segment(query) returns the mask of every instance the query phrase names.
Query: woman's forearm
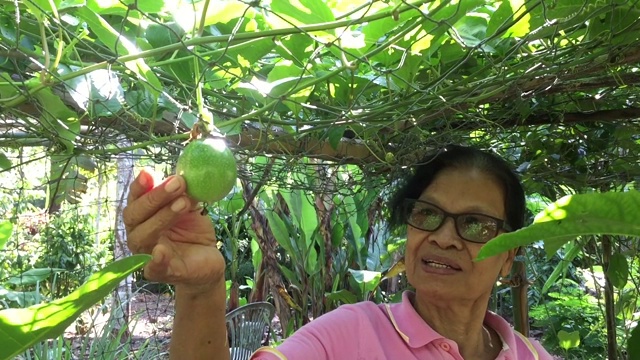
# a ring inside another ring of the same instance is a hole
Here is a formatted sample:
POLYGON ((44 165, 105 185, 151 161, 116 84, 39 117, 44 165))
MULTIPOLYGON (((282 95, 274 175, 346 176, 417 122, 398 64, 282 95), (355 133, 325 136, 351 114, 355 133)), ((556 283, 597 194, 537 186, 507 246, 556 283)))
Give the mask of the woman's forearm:
POLYGON ((176 287, 175 315, 170 346, 170 359, 183 359, 196 360, 200 359, 213 360, 228 360, 230 356, 225 323, 226 303, 226 295, 225 284, 222 282, 211 291, 204 293, 193 293, 186 289, 176 287))

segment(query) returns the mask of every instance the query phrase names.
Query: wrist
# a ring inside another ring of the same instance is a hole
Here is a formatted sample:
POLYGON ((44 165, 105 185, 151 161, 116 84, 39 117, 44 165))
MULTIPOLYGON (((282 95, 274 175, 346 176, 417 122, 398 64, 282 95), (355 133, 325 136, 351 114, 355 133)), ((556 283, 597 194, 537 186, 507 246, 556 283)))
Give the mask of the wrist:
POLYGON ((175 285, 175 290, 176 298, 184 298, 193 300, 202 299, 206 299, 211 300, 221 296, 226 300, 226 288, 225 284, 224 279, 220 279, 209 284, 203 285, 189 285, 183 284, 175 285))

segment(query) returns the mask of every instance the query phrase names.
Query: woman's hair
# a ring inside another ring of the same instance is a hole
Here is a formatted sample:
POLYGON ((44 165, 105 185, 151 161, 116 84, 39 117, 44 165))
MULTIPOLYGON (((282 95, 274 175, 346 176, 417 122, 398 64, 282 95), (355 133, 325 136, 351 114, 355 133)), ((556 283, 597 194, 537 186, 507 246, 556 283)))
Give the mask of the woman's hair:
POLYGON ((526 207, 524 191, 519 179, 505 160, 493 154, 475 148, 456 145, 448 145, 440 150, 427 154, 412 170, 409 175, 399 181, 398 186, 392 195, 389 202, 390 216, 389 227, 393 230, 405 224, 404 199, 418 199, 424 191, 433 181, 441 170, 454 168, 471 170, 475 169, 494 177, 503 188, 505 199, 506 224, 513 231, 520 229, 524 226, 526 207))

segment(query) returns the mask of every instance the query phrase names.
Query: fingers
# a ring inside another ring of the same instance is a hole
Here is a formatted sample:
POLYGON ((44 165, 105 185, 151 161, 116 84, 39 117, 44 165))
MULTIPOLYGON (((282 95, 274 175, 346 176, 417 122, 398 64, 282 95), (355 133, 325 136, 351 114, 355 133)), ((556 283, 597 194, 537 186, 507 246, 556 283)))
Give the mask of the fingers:
POLYGON ((151 178, 145 173, 141 173, 132 186, 130 192, 130 201, 127 206, 123 211, 123 220, 128 230, 131 230, 149 219, 161 209, 173 201, 184 192, 186 186, 183 179, 178 176, 169 177, 163 184, 149 190, 147 180, 151 178))
POLYGON ((130 186, 127 203, 129 204, 143 195, 147 192, 154 187, 154 179, 152 175, 144 168, 138 175, 136 179, 132 183, 130 186))
POLYGON ((150 253, 151 249, 155 246, 162 233, 171 228, 185 213, 190 211, 191 203, 186 196, 181 196, 158 210, 150 217, 130 229, 128 236, 128 245, 132 252, 137 253, 141 252, 146 253, 150 253))

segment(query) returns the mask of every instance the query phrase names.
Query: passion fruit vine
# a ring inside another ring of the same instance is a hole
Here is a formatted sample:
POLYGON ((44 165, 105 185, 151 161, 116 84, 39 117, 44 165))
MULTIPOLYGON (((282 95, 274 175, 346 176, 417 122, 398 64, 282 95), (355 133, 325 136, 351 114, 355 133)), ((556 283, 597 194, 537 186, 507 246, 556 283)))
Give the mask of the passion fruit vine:
POLYGON ((192 198, 200 202, 209 203, 218 201, 222 199, 231 191, 237 180, 237 165, 233 154, 222 139, 207 138, 192 141, 183 149, 177 161, 176 173, 184 178, 187 186, 186 193, 192 198))

